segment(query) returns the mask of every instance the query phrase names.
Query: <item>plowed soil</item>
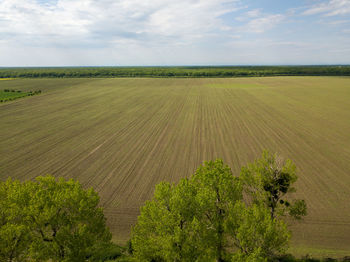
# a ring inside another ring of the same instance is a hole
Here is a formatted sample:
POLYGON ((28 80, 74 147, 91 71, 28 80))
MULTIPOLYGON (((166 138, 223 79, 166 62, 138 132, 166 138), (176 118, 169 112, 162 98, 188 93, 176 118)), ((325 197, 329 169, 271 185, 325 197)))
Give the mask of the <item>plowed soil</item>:
POLYGON ((116 240, 123 241, 129 237, 130 227, 136 220, 141 205, 152 196, 155 184, 163 180, 176 182, 181 178, 191 175, 203 161, 222 157, 237 176, 242 165, 259 157, 263 149, 268 149, 294 161, 298 168, 297 197, 305 199, 310 212, 303 221, 293 225, 293 249, 317 250, 326 249, 350 254, 350 77, 275 77, 271 78, 198 79, 20 79, 0 82, 0 89, 33 90, 42 90, 42 95, 0 104, 0 177, 3 181, 9 176, 23 180, 46 174, 77 179, 87 187, 92 187, 99 192, 108 222, 116 240))

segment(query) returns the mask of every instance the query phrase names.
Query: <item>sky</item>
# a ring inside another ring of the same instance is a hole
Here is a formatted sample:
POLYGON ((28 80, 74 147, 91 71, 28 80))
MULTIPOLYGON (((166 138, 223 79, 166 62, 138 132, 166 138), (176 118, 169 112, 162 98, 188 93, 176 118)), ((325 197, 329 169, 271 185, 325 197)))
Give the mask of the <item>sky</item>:
POLYGON ((350 64, 350 0, 0 0, 0 67, 15 66, 138 66, 205 65, 285 65, 350 64))

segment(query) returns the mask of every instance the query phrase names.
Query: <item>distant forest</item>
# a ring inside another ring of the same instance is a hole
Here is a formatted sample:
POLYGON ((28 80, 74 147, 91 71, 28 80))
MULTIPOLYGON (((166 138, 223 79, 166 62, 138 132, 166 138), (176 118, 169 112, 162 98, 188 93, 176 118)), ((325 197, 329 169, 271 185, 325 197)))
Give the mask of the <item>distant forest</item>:
POLYGON ((275 76, 350 76, 350 65, 335 65, 331 66, 219 66, 211 67, 207 66, 157 67, 32 67, 24 68, 20 67, 4 68, 0 68, 0 78, 49 78, 100 77, 188 77, 252 77, 275 76))

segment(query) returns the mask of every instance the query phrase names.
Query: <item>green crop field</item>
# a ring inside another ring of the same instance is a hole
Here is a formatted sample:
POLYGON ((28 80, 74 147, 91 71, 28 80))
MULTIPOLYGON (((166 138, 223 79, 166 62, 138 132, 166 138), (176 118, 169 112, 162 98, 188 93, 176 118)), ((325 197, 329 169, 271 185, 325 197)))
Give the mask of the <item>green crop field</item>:
POLYGON ((3 89, 5 90, 0 90, 0 103, 5 102, 11 101, 16 99, 26 97, 35 95, 41 93, 41 90, 38 90, 34 92, 33 91, 25 92, 20 91, 22 90, 17 90, 11 89, 13 90, 7 89, 3 89))
POLYGON ((0 90, 0 102, 10 101, 15 99, 27 96, 27 93, 23 92, 10 92, 2 90, 0 90))
POLYGON ((226 78, 168 79, 143 78, 103 79, 19 79, 0 82, 0 90, 6 89, 42 91, 40 95, 0 104, 0 176, 3 181, 9 176, 23 180, 46 174, 78 179, 87 187, 93 186, 100 194, 109 225, 116 241, 123 241, 128 238, 131 226, 135 221, 141 205, 152 196, 155 184, 163 180, 177 182, 180 178, 188 176, 205 160, 221 158, 238 174, 241 166, 259 156, 264 148, 293 159, 298 168, 297 197, 305 199, 308 205, 309 214, 304 220, 293 225, 293 252, 328 253, 338 255, 350 254, 350 77, 266 77, 262 78, 226 78))

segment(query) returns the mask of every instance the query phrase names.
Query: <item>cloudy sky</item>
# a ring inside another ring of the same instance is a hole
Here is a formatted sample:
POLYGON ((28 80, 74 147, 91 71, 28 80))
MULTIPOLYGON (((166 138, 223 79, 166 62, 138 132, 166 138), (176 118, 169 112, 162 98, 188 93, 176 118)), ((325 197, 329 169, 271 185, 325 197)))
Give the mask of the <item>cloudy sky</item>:
POLYGON ((0 0, 0 66, 103 66, 158 65, 224 65, 279 64, 350 64, 350 0, 0 0))

